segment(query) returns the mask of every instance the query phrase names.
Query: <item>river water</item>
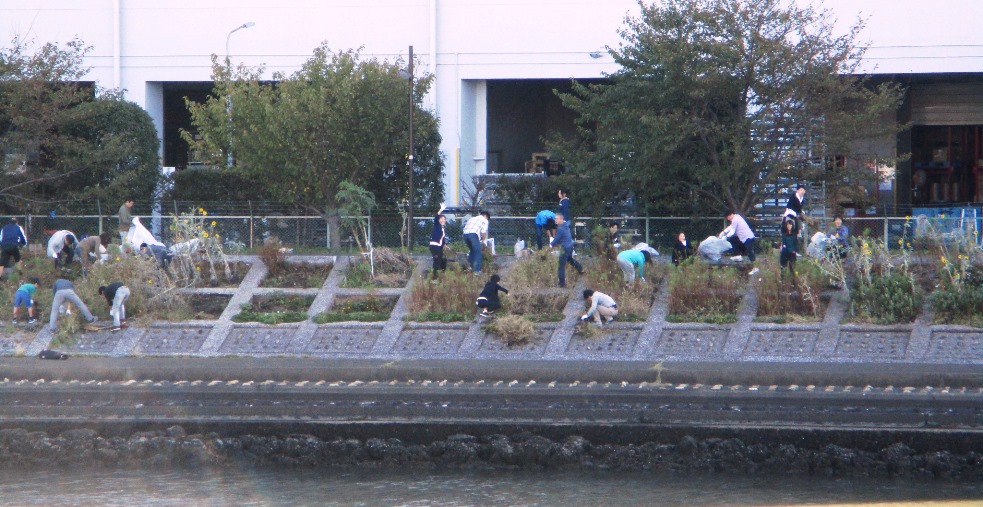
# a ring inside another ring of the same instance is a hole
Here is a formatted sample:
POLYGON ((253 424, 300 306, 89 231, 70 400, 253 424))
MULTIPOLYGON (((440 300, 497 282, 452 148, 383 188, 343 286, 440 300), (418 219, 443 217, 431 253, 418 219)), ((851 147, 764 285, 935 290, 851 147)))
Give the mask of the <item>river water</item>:
POLYGON ((89 506, 325 506, 510 506, 515 505, 571 507, 673 505, 697 506, 862 505, 930 505, 951 507, 983 505, 983 485, 902 480, 840 480, 828 478, 745 477, 709 475, 659 474, 612 472, 490 471, 407 471, 352 469, 256 469, 211 469, 158 472, 150 470, 68 470, 36 471, 4 470, 0 479, 0 505, 89 506))

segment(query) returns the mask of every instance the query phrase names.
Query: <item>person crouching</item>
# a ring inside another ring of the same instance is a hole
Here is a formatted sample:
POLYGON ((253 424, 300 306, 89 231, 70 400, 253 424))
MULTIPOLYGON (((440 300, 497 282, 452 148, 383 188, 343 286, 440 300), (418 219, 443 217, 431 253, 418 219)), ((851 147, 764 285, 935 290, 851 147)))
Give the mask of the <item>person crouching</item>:
POLYGON ((482 309, 481 317, 489 317, 502 306, 498 294, 500 291, 508 294, 509 290, 499 285, 500 275, 492 275, 477 298, 476 305, 482 309))

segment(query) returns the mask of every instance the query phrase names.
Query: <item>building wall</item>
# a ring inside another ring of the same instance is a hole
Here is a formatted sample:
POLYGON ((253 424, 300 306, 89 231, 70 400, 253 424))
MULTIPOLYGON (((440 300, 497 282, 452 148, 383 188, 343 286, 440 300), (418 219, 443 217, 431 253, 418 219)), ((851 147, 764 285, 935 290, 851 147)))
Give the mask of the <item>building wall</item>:
MULTIPOLYGON (((160 128, 163 118, 161 83, 209 81, 211 73, 211 55, 225 56, 227 42, 232 61, 288 73, 296 69, 323 40, 335 49, 363 48, 363 55, 389 59, 405 57, 411 44, 424 70, 438 76, 427 103, 440 117, 449 197, 459 195, 458 183, 484 171, 487 121, 485 80, 597 78, 616 69, 610 57, 592 58, 589 53, 619 44, 618 32, 626 15, 638 13, 636 0, 279 0, 5 0, 0 3, 0 36, 7 40, 16 33, 43 42, 80 38, 93 48, 86 62, 92 69, 89 78, 103 87, 124 87, 127 98, 145 107, 160 128), (229 35, 231 30, 250 20, 256 25, 229 35)), ((868 27, 860 36, 874 45, 860 70, 878 73, 978 72, 983 66, 983 33, 977 25, 983 17, 983 2, 976 0, 825 0, 839 30, 844 30, 860 16, 868 17, 868 27)))

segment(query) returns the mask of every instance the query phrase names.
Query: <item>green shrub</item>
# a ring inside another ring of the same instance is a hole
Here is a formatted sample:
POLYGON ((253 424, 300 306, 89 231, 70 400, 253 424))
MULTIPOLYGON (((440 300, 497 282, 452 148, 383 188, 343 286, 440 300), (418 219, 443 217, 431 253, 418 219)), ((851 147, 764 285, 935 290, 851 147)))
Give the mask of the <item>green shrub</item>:
POLYGON ((975 285, 963 284, 957 287, 950 284, 941 284, 930 297, 935 313, 935 319, 937 323, 970 325, 977 327, 983 327, 983 285, 975 285))
POLYGON ((896 323, 908 323, 913 321, 919 312, 922 301, 921 295, 911 277, 899 272, 893 272, 883 276, 873 276, 869 282, 861 279, 851 292, 851 314, 862 320, 869 320, 875 323, 887 324, 896 323))

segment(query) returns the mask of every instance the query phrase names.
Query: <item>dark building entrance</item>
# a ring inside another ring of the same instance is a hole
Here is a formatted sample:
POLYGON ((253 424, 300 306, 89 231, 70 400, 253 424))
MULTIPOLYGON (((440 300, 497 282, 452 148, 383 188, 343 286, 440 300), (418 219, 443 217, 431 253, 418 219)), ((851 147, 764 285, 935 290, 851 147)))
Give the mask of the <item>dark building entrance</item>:
MULTIPOLYGON (((527 162, 533 161, 534 155, 539 156, 546 151, 543 138, 556 132, 567 137, 575 133, 575 114, 563 106, 553 89, 566 93, 571 91, 570 80, 487 80, 487 173, 527 173, 527 162)), ((578 80, 583 83, 596 82, 600 80, 578 80)))
POLYGON ((163 86, 163 166, 184 169, 201 161, 192 160, 188 144, 180 136, 181 129, 192 131, 191 118, 184 98, 197 102, 204 102, 211 93, 214 87, 213 82, 165 82, 163 86))

